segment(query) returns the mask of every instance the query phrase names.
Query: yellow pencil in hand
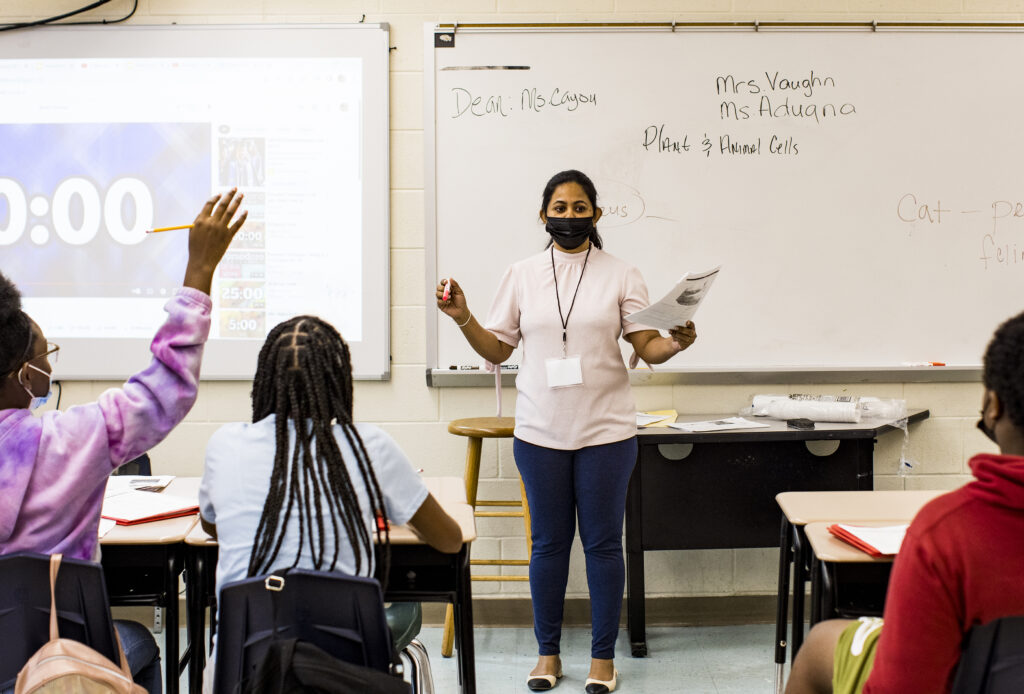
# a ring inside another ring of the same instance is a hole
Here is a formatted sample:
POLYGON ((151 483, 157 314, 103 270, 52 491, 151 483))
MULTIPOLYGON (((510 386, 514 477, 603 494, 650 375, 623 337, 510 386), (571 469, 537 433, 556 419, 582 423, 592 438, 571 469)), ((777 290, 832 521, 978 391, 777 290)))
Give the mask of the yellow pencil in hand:
POLYGON ((186 225, 173 226, 169 227, 157 228, 150 230, 145 231, 147 234, 154 233, 176 230, 187 229, 191 229, 192 225, 190 224, 186 225))

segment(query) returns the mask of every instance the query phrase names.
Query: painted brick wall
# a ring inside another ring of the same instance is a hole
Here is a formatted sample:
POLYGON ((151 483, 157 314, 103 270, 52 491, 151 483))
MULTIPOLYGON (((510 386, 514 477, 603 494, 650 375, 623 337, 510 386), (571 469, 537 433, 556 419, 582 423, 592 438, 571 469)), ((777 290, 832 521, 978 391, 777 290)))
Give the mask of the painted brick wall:
MULTIPOLYGON (((423 129, 422 101, 423 31, 424 22, 632 21, 1022 21, 1024 4, 1009 0, 375 0, 141 0, 132 24, 359 22, 388 22, 391 27, 392 58, 391 73, 391 322, 393 369, 391 382, 356 384, 356 418, 379 424, 394 437, 426 475, 462 475, 466 442, 447 433, 447 422, 457 417, 490 415, 495 407, 491 389, 429 389, 424 385, 426 312, 435 310, 424 294, 423 129)), ((981 399, 980 384, 893 384, 799 386, 781 383, 769 386, 660 386, 635 389, 639 409, 674 408, 683 413, 733 412, 748 404, 754 392, 835 392, 907 399, 908 406, 931 408, 932 418, 912 429, 908 454, 920 464, 912 476, 901 479, 896 473, 903 440, 897 434, 881 439, 876 454, 876 489, 954 488, 969 478, 965 460, 974 452, 993 448, 974 428, 981 399)), ((747 549, 648 554, 647 584, 650 595, 705 596, 775 593, 777 550, 747 549)), ((214 382, 203 384, 198 403, 184 424, 151 453, 158 473, 200 475, 206 439, 221 423, 249 418, 249 384, 214 382)), ((480 496, 518 496, 518 482, 509 441, 484 443, 480 496)), ((473 556, 480 558, 523 557, 526 551, 521 527, 516 522, 482 518, 473 556)), ((9 0, 0 9, 0 22, 23 21, 68 11, 86 0, 9 0)), ((109 383, 68 383, 61 406, 93 400, 109 383)), ((528 591, 526 583, 485 583, 473 586, 477 596, 523 595, 528 591)), ((576 542, 569 585, 569 597, 587 596, 582 554, 576 542)), ((88 17, 115 19, 131 9, 132 0, 116 0, 88 17)), ((514 391, 505 389, 505 412, 514 408, 514 391)))

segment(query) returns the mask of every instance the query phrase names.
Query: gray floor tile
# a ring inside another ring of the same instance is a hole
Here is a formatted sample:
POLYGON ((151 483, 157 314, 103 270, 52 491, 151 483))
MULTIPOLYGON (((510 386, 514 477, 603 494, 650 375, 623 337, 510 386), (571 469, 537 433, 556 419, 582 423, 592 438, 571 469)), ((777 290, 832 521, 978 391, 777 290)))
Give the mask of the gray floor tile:
MULTIPOLYGON (((774 626, 764 624, 722 627, 661 627, 648 629, 649 658, 630 658, 628 640, 624 631, 620 635, 616 665, 620 673, 619 691, 656 694, 695 693, 733 693, 756 694, 773 692, 775 667, 773 660, 774 626)), ((477 675, 478 690, 483 694, 528 693, 524 679, 535 663, 536 645, 531 629, 476 629, 477 675)), ((563 634, 562 654, 565 677, 559 684, 558 692, 582 692, 589 665, 590 633, 588 629, 566 629, 563 634)), ((421 631, 421 639, 430 654, 436 690, 440 694, 458 692, 455 660, 440 657, 441 630, 431 628, 421 631)))
MULTIPOLYGON (((721 627, 654 627, 647 630, 649 653, 647 658, 630 658, 628 639, 624 630, 620 634, 616 667, 621 672, 618 691, 637 694, 704 694, 769 694, 773 692, 775 667, 773 661, 774 625, 759 624, 721 627)), ((526 676, 535 663, 536 643, 531 628, 477 628, 475 632, 477 686, 480 694, 523 694, 529 691, 524 684, 526 676)), ((582 693, 589 666, 590 631, 582 627, 563 631, 562 654, 565 677, 558 685, 560 694, 582 693)), ((456 660, 440 657, 441 628, 424 628, 420 636, 429 654, 437 694, 458 693, 456 660)), ((181 692, 187 692, 187 678, 181 678, 181 692)), ((181 638, 184 646, 185 633, 182 629, 181 638)))

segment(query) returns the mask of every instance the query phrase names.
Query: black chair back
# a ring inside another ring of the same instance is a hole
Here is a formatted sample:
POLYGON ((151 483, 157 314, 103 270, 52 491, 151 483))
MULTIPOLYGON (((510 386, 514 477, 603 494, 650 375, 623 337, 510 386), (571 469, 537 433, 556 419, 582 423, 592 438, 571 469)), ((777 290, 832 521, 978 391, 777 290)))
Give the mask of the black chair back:
POLYGON ((386 621, 381 590, 376 580, 331 572, 322 572, 300 569, 287 569, 268 576, 251 578, 225 585, 220 595, 215 667, 215 692, 235 692, 240 683, 254 675, 272 640, 295 638, 312 643, 330 655, 347 662, 388 673, 395 661, 391 637, 386 621))
MULTIPOLYGON (((13 687, 19 671, 32 655, 49 640, 50 593, 49 556, 35 553, 16 553, 0 557, 0 634, 4 635, 0 649, 0 690, 13 687)), ((60 637, 82 642, 116 663, 120 662, 102 567, 96 563, 66 558, 62 560, 56 583, 56 601, 60 637)))
POLYGON ((1016 694, 1024 691, 1024 616, 1010 616, 997 619, 971 629, 965 642, 952 690, 953 694, 1016 694))
POLYGON ((131 475, 152 476, 152 470, 151 461, 147 453, 142 455, 124 464, 116 469, 113 473, 115 475, 131 475))

